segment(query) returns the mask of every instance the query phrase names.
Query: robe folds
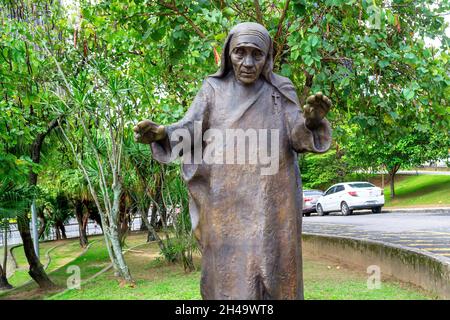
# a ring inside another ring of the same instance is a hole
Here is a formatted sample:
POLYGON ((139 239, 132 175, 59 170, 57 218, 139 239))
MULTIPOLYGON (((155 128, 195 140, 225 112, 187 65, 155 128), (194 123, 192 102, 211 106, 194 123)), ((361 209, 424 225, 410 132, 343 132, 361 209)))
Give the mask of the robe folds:
MULTIPOLYGON (((153 157, 164 164, 174 159, 173 148, 179 141, 170 141, 171 134, 179 129, 185 129, 192 135, 192 149, 195 143, 201 144, 204 150, 213 139, 204 139, 199 134, 194 138, 195 125, 201 124, 201 133, 211 129, 226 134, 227 129, 253 130, 257 132, 267 132, 267 154, 276 152, 278 164, 276 172, 262 175, 263 168, 267 168, 269 164, 260 162, 228 163, 212 163, 185 161, 182 165, 182 174, 189 191, 189 207, 193 230, 201 248, 202 258, 201 294, 204 299, 303 299, 301 239, 302 217, 302 191, 300 174, 297 163, 297 153, 306 152, 322 153, 329 149, 331 141, 331 127, 325 118, 314 131, 307 128, 294 88, 290 80, 277 75, 277 88, 261 76, 257 84, 250 86, 241 85, 231 72, 223 78, 207 77, 188 111, 180 121, 166 127, 168 138, 151 144, 153 157), (274 136, 277 146, 271 145, 274 136)), ((258 144, 255 149, 261 150, 265 147, 258 144)), ((258 136, 258 141, 265 140, 258 136)))

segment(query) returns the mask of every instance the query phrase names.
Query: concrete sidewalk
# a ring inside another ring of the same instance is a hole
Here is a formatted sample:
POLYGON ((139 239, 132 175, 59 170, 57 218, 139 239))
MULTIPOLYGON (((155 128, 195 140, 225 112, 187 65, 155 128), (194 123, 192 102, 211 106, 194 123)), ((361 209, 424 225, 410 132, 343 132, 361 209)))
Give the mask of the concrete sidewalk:
POLYGON ((404 208, 388 207, 383 207, 382 212, 383 213, 445 213, 450 214, 450 207, 434 207, 414 208, 407 208, 409 207, 404 208))

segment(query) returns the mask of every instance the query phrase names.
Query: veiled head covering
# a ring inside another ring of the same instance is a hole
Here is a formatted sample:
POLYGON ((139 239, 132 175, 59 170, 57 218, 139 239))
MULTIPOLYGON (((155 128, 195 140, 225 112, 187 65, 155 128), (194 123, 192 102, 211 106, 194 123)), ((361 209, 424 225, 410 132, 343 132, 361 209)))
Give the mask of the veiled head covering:
POLYGON ((254 30, 248 29, 240 32, 235 33, 233 37, 231 37, 230 42, 229 55, 233 51, 235 47, 241 44, 250 45, 259 49, 264 52, 265 55, 267 55, 270 49, 271 40, 269 34, 256 29, 254 30))
POLYGON ((273 73, 273 42, 267 29, 263 26, 257 23, 249 22, 245 22, 239 24, 232 28, 226 39, 221 56, 221 64, 219 70, 214 74, 210 75, 210 77, 219 78, 223 78, 233 69, 230 57, 231 50, 239 43, 244 42, 249 43, 254 45, 266 53, 266 60, 261 74, 268 82, 274 86, 289 100, 299 105, 298 99, 292 82, 288 79, 273 73))

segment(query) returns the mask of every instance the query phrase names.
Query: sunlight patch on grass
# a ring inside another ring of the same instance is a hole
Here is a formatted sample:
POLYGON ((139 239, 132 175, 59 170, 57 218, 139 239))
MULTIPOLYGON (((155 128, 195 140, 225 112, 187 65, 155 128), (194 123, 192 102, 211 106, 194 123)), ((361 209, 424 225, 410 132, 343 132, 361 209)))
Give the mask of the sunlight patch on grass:
POLYGON ((402 176, 395 185, 396 198, 392 200, 390 198, 390 193, 389 184, 384 188, 385 192, 386 206, 393 207, 426 206, 424 205, 435 206, 446 206, 450 205, 450 176, 436 175, 418 175, 416 176, 402 176))

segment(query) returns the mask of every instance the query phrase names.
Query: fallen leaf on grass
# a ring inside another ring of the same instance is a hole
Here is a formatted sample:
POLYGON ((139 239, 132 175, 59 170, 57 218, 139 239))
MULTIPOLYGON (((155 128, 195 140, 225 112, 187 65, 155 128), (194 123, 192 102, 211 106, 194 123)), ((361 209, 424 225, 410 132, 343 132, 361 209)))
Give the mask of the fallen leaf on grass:
POLYGON ((119 286, 122 288, 126 287, 129 288, 135 288, 136 286, 137 285, 133 282, 129 282, 125 280, 119 280, 119 286))

